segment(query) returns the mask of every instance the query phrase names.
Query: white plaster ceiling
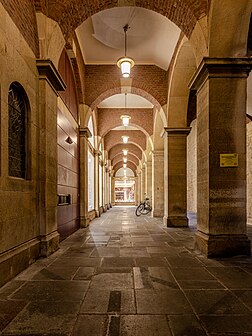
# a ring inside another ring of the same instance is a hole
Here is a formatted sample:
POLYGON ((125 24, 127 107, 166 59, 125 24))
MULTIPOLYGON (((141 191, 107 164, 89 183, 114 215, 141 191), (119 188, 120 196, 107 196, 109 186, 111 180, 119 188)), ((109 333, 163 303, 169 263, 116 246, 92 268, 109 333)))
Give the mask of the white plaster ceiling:
POLYGON ((134 94, 128 93, 127 93, 125 102, 125 94, 123 93, 121 94, 116 94, 102 101, 98 106, 98 108, 125 108, 126 105, 126 108, 153 108, 153 104, 146 99, 140 96, 134 94))
POLYGON ((180 29, 173 23, 162 15, 143 8, 129 7, 115 7, 117 8, 108 9, 100 12, 88 19, 77 28, 76 32, 84 58, 85 64, 115 64, 118 59, 124 55, 124 35, 123 26, 128 23, 131 26, 127 33, 127 37, 128 41, 127 46, 128 51, 126 55, 133 58, 137 64, 154 64, 165 70, 168 69, 172 56, 180 34, 180 29))

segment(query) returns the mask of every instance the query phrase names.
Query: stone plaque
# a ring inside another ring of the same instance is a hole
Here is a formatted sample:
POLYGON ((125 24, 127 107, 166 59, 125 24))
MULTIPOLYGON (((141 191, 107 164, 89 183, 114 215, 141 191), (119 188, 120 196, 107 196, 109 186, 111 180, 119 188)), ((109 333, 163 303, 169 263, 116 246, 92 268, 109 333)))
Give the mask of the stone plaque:
POLYGON ((232 153, 234 154, 220 154, 220 167, 237 167, 238 165, 238 154, 236 153, 232 153))

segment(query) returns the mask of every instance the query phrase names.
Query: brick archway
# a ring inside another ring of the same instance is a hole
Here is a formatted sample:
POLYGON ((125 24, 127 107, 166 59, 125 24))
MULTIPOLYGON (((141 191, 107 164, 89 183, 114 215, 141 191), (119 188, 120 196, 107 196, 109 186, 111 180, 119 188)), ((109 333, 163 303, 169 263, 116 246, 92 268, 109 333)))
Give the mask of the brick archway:
MULTIPOLYGON (((63 33, 67 39, 72 34, 77 27, 89 17, 103 10, 118 7, 118 0, 103 0, 97 1, 89 0, 84 2, 81 0, 48 0, 47 5, 41 6, 37 6, 37 10, 41 11, 48 16, 59 23, 63 33)), ((162 0, 157 2, 148 0, 148 1, 137 0, 133 1, 129 1, 127 6, 132 5, 136 7, 140 7, 154 11, 166 17, 177 25, 188 38, 189 38, 196 24, 197 20, 207 15, 208 11, 208 1, 204 0, 183 0, 179 1, 175 0, 162 0)), ((39 2, 38 0, 34 0, 35 4, 39 2)))
MULTIPOLYGON (((100 65, 92 66, 88 65, 86 68, 86 82, 85 103, 89 106, 91 110, 95 110, 102 101, 116 94, 120 94, 122 91, 120 80, 121 75, 119 69, 116 65, 106 65, 98 66, 100 65), (99 71, 95 69, 99 66, 99 71)), ((138 95, 144 98, 153 104, 155 110, 160 110, 162 106, 167 103, 168 76, 166 71, 155 66, 150 65, 146 65, 144 70, 143 66, 136 65, 133 69, 137 74, 132 82, 129 93, 138 95), (153 82, 158 83, 153 87, 153 82), (135 70, 140 67, 142 69, 135 70)), ((134 76, 133 70, 131 75, 134 76)))

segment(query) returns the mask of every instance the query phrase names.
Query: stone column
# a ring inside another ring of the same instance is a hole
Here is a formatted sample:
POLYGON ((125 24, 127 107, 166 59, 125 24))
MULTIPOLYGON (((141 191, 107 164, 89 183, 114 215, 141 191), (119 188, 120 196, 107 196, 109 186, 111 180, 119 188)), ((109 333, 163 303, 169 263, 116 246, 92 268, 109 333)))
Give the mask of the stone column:
POLYGON ((145 196, 146 192, 146 169, 144 165, 141 170, 141 200, 143 201, 146 195, 145 196))
POLYGON ((147 161, 146 166, 146 191, 147 197, 151 198, 152 196, 152 161, 147 161))
POLYGON ((91 137, 91 133, 87 127, 85 128, 80 128, 79 130, 80 152, 80 227, 83 228, 87 227, 89 225, 88 208, 88 149, 89 147, 88 142, 88 138, 91 137))
POLYGON ((247 58, 221 59, 204 58, 192 80, 190 87, 197 90, 197 171, 198 200, 197 210, 198 214, 196 240, 197 247, 209 257, 220 257, 236 255, 250 255, 250 242, 246 233, 246 105, 247 77, 251 68, 252 60, 247 58))
POLYGON ((107 201, 106 184, 106 168, 107 170, 106 164, 103 163, 102 168, 102 180, 103 182, 102 186, 103 204, 102 203, 103 208, 103 212, 106 212, 107 210, 107 205, 106 207, 107 201))
POLYGON ((113 175, 111 178, 111 200, 112 206, 115 206, 115 178, 113 175))
POLYGON ((95 150, 94 153, 94 187, 95 193, 94 197, 95 207, 96 216, 99 217, 100 217, 99 204, 99 158, 101 154, 101 152, 97 150, 95 150))
POLYGON ((165 139, 164 146, 165 144, 164 159, 164 216, 163 220, 165 225, 169 227, 184 227, 188 226, 187 209, 187 166, 186 162, 187 150, 187 136, 190 132, 190 128, 165 128, 165 139))
POLYGON ((139 171, 138 174, 138 191, 137 189, 138 197, 138 205, 142 199, 142 197, 141 190, 142 192, 141 183, 142 178, 141 175, 141 171, 139 171))
POLYGON ((157 150, 152 152, 152 173, 153 171, 152 180, 152 210, 152 216, 155 217, 163 217, 164 215, 164 151, 160 150, 160 151, 157 150))
POLYGON ((59 245, 59 235, 57 231, 57 147, 57 103, 58 91, 63 91, 66 87, 57 70, 50 60, 43 60, 41 59, 36 61, 39 75, 39 124, 40 128, 39 145, 39 200, 40 222, 40 238, 41 242, 40 247, 40 252, 41 256, 47 256, 57 250, 59 245))
POLYGON ((135 201, 135 205, 138 205, 139 203, 139 196, 138 192, 139 186, 139 177, 137 174, 135 177, 135 186, 134 195, 135 201))

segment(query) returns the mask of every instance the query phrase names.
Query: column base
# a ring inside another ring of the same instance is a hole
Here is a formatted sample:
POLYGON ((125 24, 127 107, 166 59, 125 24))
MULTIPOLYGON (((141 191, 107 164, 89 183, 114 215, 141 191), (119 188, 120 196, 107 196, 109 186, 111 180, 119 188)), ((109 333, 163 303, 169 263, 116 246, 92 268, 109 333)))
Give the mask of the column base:
POLYGON ((185 216, 164 216, 163 218, 163 222, 165 226, 170 227, 188 227, 188 218, 185 216))
POLYGON ((151 216, 154 217, 163 217, 164 215, 164 211, 160 209, 154 209, 153 211, 152 209, 151 216))
POLYGON ((58 250, 59 246, 59 235, 58 231, 55 231, 51 233, 46 235, 41 235, 40 238, 40 255, 43 257, 47 257, 51 254, 58 250))
POLYGON ((90 222, 90 218, 88 217, 83 217, 85 216, 81 217, 80 218, 80 228, 86 228, 88 227, 90 222))
POLYGON ((208 235, 199 231, 195 234, 196 244, 196 249, 200 250, 201 252, 209 258, 220 257, 230 257, 240 255, 250 256, 251 252, 250 241, 246 235, 208 235))

